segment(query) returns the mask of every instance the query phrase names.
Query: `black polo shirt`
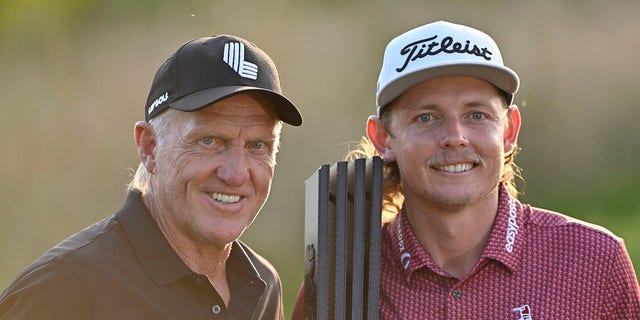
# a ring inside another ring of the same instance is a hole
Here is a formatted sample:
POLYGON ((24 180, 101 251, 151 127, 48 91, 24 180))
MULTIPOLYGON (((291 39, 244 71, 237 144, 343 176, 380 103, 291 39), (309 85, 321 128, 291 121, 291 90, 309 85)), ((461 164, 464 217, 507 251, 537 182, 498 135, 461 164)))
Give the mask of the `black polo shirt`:
POLYGON ((20 273, 5 290, 0 297, 0 319, 220 319, 283 319, 280 279, 272 265, 245 245, 239 241, 234 242, 227 266, 231 298, 227 310, 222 300, 205 276, 194 273, 179 258, 167 242, 143 203, 139 193, 130 192, 122 209, 113 215, 82 230, 51 249, 20 273))

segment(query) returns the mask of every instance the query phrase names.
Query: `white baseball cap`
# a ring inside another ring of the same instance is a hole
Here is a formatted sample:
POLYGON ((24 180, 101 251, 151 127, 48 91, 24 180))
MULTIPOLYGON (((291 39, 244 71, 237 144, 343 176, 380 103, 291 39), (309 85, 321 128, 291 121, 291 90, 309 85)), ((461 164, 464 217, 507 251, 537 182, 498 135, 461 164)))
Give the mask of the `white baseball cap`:
POLYGON ((378 115, 380 115, 381 108, 420 82, 433 78, 446 75, 463 75, 475 77, 489 82, 505 93, 509 104, 513 103, 513 97, 519 87, 519 79, 517 74, 512 70, 504 65, 498 46, 490 36, 478 30, 465 26, 443 21, 438 21, 418 27, 404 33, 390 41, 385 50, 382 66, 377 85, 376 102, 378 115))

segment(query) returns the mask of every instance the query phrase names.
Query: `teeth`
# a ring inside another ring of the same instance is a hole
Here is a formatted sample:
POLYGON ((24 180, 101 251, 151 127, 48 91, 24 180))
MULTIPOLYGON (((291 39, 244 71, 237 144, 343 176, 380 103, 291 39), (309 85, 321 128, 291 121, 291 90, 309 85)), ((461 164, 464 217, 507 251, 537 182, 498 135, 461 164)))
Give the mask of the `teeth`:
POLYGON ((462 163, 464 164, 460 164, 450 165, 440 166, 439 169, 446 172, 456 173, 463 172, 469 170, 473 167, 473 164, 467 163, 462 163))
POLYGON ((240 200, 240 196, 238 195, 230 195, 219 193, 211 193, 212 198, 220 202, 227 203, 235 203, 239 201, 240 200))

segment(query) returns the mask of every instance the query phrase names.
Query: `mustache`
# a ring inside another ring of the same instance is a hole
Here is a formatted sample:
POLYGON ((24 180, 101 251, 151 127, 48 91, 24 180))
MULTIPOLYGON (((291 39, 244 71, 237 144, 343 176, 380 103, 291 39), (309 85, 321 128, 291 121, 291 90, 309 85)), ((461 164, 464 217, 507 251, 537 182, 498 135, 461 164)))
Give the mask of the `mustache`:
POLYGON ((444 150, 433 156, 426 161, 426 166, 436 166, 449 164, 456 163, 467 162, 471 162, 477 164, 483 163, 483 159, 476 153, 472 151, 467 150, 463 150, 458 152, 453 152, 444 150))

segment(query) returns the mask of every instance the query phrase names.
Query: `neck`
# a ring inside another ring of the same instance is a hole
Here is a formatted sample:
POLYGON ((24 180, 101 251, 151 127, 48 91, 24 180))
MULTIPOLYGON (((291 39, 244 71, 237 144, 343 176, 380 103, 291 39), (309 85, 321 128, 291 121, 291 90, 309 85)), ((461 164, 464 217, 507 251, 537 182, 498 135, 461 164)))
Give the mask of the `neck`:
POLYGON ((211 284, 216 290, 226 305, 228 305, 230 298, 230 292, 226 275, 226 263, 230 255, 232 247, 232 242, 222 246, 205 241, 199 241, 193 237, 189 237, 185 233, 180 231, 176 224, 168 221, 167 218, 162 216, 161 209, 155 206, 149 199, 145 198, 144 201, 151 215, 156 222, 159 228, 178 257, 195 273, 206 276, 211 284))
POLYGON ((496 196, 475 205, 454 210, 444 210, 427 206, 412 206, 408 202, 405 206, 410 224, 419 242, 438 266, 451 275, 459 279, 463 278, 474 268, 487 244, 490 232, 497 213, 498 200, 496 196))

